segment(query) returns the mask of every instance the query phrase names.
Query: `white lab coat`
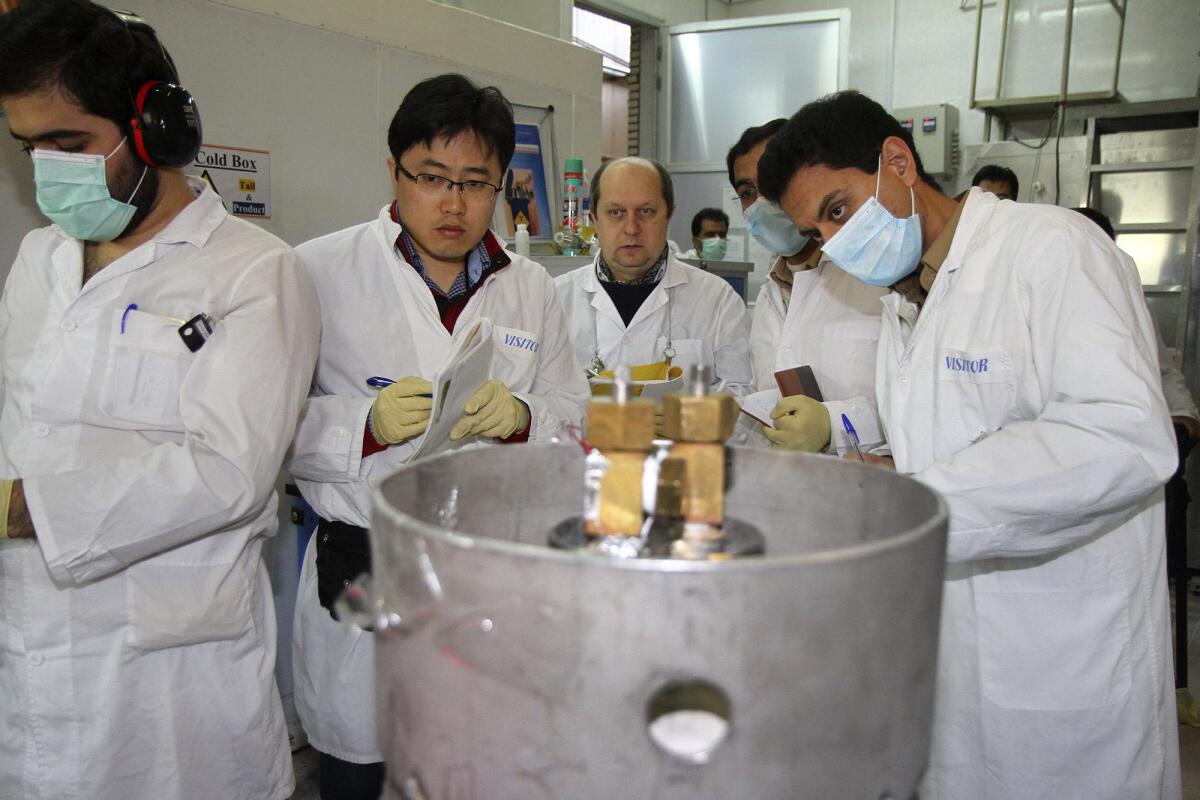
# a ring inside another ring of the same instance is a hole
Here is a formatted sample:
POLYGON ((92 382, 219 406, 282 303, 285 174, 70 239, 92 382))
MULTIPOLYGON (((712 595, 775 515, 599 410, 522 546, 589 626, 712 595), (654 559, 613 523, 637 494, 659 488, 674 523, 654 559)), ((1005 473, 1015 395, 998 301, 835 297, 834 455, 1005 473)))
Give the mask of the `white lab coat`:
MULTIPOLYGON (((831 418, 832 441, 840 455, 853 450, 840 418, 845 413, 854 426, 864 450, 883 444, 876 408, 875 389, 876 354, 882 310, 881 300, 889 290, 865 285, 836 266, 827 256, 822 255, 816 267, 794 273, 790 301, 785 308, 781 286, 769 276, 760 289, 752 322, 751 343, 756 391, 776 388, 775 372, 804 365, 811 366, 831 418)), ((770 442, 760 435, 751 441, 770 442)))
POLYGON ((1179 798, 1180 783, 1164 555, 1163 483, 1175 470, 1176 452, 1159 378, 1150 320, 1133 264, 1089 222, 1065 209, 1001 201, 974 188, 968 197, 949 251, 920 313, 898 293, 885 299, 877 384, 882 418, 898 468, 942 493, 951 512, 931 764, 921 799, 975 800, 1179 798))
POLYGON ((614 369, 621 363, 632 366, 662 361, 669 337, 676 354, 672 364, 686 368, 691 364, 706 365, 713 369, 713 387, 741 397, 751 391, 752 371, 749 344, 749 318, 744 302, 727 282, 717 276, 683 263, 673 256, 669 257, 664 275, 626 327, 616 307, 596 276, 596 262, 559 276, 554 281, 563 304, 576 357, 583 366, 591 364, 596 349, 607 368, 614 369))
POLYGON ((0 540, 0 795, 8 799, 59 798, 287 798, 294 789, 288 738, 274 677, 276 634, 271 588, 261 557, 262 540, 277 530, 276 480, 309 384, 317 353, 319 308, 311 282, 296 255, 278 239, 229 215, 208 188, 156 237, 102 269, 81 289, 83 246, 54 226, 33 231, 23 241, 0 304, 3 390, 0 417, 0 467, 5 477, 22 477, 37 540, 0 540), (214 320, 214 334, 197 353, 189 352, 177 334, 178 321, 204 311, 214 320))
MULTIPOLYGON (((368 528, 371 517, 370 489, 413 458, 414 443, 402 443, 363 459, 362 446, 367 417, 377 391, 364 382, 370 376, 433 378, 451 348, 452 338, 443 325, 430 290, 416 270, 402 260, 394 246, 401 229, 384 206, 377 219, 305 243, 296 249, 309 265, 321 301, 322 341, 314 388, 298 430, 290 469, 304 497, 321 517, 368 528)), ((584 374, 571 349, 558 298, 549 274, 533 260, 508 252, 512 264, 485 278, 458 318, 455 331, 468 331, 475 321, 484 316, 494 321, 495 353, 491 376, 504 382, 531 410, 530 442, 542 442, 564 433, 567 425, 581 425, 589 392, 584 374), (506 345, 506 333, 537 342, 534 348, 506 345)), ((374 649, 371 635, 334 621, 316 596, 315 535, 302 569, 294 632, 295 700, 306 733, 316 750, 356 764, 381 761, 375 725, 374 649)), ((463 446, 493 442, 474 438, 463 446)))

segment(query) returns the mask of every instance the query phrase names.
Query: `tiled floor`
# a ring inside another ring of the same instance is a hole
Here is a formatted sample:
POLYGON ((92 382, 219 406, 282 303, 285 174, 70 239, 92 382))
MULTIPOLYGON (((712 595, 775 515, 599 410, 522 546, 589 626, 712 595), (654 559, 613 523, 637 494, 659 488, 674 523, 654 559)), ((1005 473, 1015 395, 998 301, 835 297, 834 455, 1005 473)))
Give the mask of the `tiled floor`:
POLYGON ((318 765, 318 755, 316 751, 307 746, 293 753, 293 763, 296 785, 292 800, 319 800, 318 765))
MULTIPOLYGON (((1200 800, 1200 729, 1181 724, 1179 731, 1183 792, 1183 800, 1200 800)), ((1190 595, 1188 605, 1189 642, 1188 646, 1189 682, 1193 696, 1200 700, 1200 597, 1190 595)))

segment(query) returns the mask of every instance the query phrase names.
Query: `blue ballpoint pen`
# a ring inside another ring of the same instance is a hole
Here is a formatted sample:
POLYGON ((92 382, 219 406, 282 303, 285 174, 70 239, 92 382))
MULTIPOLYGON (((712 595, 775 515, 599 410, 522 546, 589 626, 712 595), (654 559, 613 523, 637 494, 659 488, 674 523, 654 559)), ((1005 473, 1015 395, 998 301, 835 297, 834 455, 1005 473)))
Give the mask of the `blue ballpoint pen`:
POLYGON ((855 429, 846 414, 842 413, 841 416, 844 428, 857 456, 862 463, 866 463, 861 451, 859 438, 855 429))
MULTIPOLYGON (((395 381, 386 377, 376 376, 372 376, 366 380, 367 385, 373 388, 381 389, 393 384, 395 381)), ((418 396, 430 398, 434 396, 430 393, 423 393, 418 396)))

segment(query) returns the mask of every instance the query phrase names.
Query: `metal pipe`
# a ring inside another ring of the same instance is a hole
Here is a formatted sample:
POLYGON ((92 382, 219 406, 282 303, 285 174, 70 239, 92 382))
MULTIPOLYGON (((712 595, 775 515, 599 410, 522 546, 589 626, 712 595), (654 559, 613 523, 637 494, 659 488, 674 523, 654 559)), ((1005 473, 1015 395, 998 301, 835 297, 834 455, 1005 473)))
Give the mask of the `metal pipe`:
POLYGON ((974 50, 971 74, 971 81, 969 103, 970 108, 976 108, 976 84, 978 69, 983 4, 983 0, 980 0, 976 9, 976 15, 974 37, 974 50))
POLYGON ((1010 0, 1004 0, 998 63, 995 94, 998 101, 1003 96, 1002 87, 1003 77, 1006 58, 1006 51, 1007 37, 1009 26, 1010 4, 1010 0))
MULTIPOLYGON (((1112 85, 1112 92, 1115 97, 1119 89, 1118 88, 1124 30, 1126 19, 1126 15, 1125 11, 1129 0, 1125 0, 1124 5, 1118 10, 1119 22, 1117 41, 1116 59, 1114 69, 1112 85)), ((1111 0, 1112 4, 1116 7, 1116 0, 1111 0)))
MULTIPOLYGON (((1069 70, 1073 21, 1074 0, 1067 0, 1063 58, 1062 62, 1060 88, 1060 114, 1063 114, 1068 97, 1068 88, 1069 70)), ((1061 130, 1061 117, 1060 119, 1060 132, 1061 130)))

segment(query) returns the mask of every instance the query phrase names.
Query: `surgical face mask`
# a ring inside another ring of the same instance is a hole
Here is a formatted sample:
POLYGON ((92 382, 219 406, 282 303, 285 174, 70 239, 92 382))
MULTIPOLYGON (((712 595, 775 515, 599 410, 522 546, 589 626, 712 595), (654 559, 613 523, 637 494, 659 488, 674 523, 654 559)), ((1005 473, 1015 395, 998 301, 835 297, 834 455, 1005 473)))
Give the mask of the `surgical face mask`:
POLYGON ((787 257, 799 253, 809 241, 809 237, 801 233, 783 211, 776 205, 759 196, 744 212, 747 228, 752 237, 768 250, 775 254, 787 257))
MULTIPOLYGON (((38 205, 44 215, 62 228, 67 235, 79 240, 101 242, 115 239, 125 230, 137 209, 135 205, 113 199, 109 192, 104 164, 126 143, 124 138, 108 156, 35 149, 32 155, 38 205)), ((144 166, 141 177, 128 200, 132 200, 145 178, 148 167, 144 166)))
POLYGON ((727 249, 727 241, 719 237, 714 237, 703 239, 701 249, 699 254, 701 259, 719 261, 724 259, 727 249))
POLYGON ((915 195, 910 187, 911 216, 901 219, 894 217, 878 200, 882 164, 879 165, 875 195, 867 200, 833 237, 823 244, 822 249, 841 269, 866 284, 879 287, 890 287, 913 272, 919 263, 922 250, 922 235, 919 215, 915 212, 915 195))

